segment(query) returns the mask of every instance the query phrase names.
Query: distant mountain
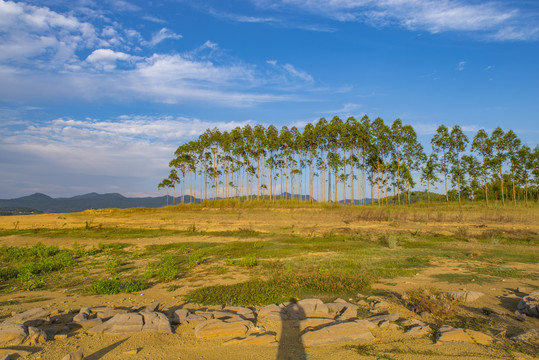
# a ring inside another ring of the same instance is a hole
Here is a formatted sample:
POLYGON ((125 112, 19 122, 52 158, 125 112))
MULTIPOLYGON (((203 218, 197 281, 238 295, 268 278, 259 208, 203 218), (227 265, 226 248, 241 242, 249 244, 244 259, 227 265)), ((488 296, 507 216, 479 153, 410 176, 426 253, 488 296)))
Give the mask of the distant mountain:
MULTIPOLYGON (((127 208, 138 207, 157 208, 167 205, 167 196, 156 197, 130 198, 117 193, 102 194, 92 193, 66 198, 53 198, 44 194, 38 193, 34 194, 14 199, 0 199, 0 213, 4 215, 17 214, 22 212, 27 213, 53 213, 78 212, 90 209, 113 208, 127 208)), ((199 200, 189 196, 184 196, 184 203, 189 203, 193 201, 198 202, 199 200)), ((168 196, 168 204, 170 205, 174 203, 173 197, 168 196)), ((180 204, 181 197, 175 197, 175 204, 180 204)))
MULTIPOLYGON (((156 208, 167 205, 167 196, 155 197, 133 198, 123 196, 117 193, 100 194, 93 192, 87 194, 79 195, 67 198, 63 197, 59 198, 53 198, 42 193, 38 193, 14 199, 0 199, 0 215, 32 214, 39 213, 61 213, 78 212, 91 209, 114 208, 120 208, 120 209, 137 207, 156 208)), ((168 205, 177 204, 181 204, 181 197, 168 196, 168 205)), ((200 202, 200 199, 194 198, 187 194, 184 198, 184 203, 200 202)), ((309 200, 309 195, 296 195, 292 198, 301 198, 304 200, 309 200)), ((285 193, 286 198, 292 197, 290 193, 285 193)), ((371 199, 366 199, 367 203, 371 203, 371 199)), ((355 204, 359 205, 359 200, 355 200, 355 204)), ((278 199, 282 196, 276 196, 278 199)))

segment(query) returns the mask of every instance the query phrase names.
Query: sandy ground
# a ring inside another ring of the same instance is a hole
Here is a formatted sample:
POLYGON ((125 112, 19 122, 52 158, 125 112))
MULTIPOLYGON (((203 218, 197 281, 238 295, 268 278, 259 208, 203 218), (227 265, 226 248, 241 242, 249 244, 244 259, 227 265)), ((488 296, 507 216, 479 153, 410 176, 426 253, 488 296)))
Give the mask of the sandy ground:
MULTIPOLYGON (((367 215, 357 211, 310 209, 241 209, 227 210, 207 209, 195 211, 150 211, 140 214, 104 210, 70 214, 52 214, 12 217, 0 217, 0 229, 82 227, 89 221, 94 226, 119 226, 123 227, 184 230, 193 224, 201 231, 213 231, 249 229, 267 233, 284 233, 310 235, 330 232, 375 233, 409 232, 453 234, 460 230, 471 236, 488 231, 505 231, 539 233, 539 212, 513 214, 504 210, 498 214, 494 211, 471 215, 457 222, 451 214, 430 212, 430 221, 425 220, 426 213, 397 215, 388 221, 361 219, 367 215)), ((286 341, 288 347, 263 345, 253 346, 237 345, 223 346, 224 339, 196 340, 191 325, 180 325, 171 335, 141 334, 127 336, 87 335, 81 330, 71 332, 67 338, 48 342, 26 350, 37 351, 28 359, 60 359, 67 353, 83 346, 87 359, 298 359, 509 359, 530 359, 535 357, 516 352, 506 353, 500 347, 458 343, 450 344, 435 344, 432 338, 409 339, 401 330, 374 329, 373 333, 378 340, 363 344, 354 343, 319 346, 305 349, 298 342, 286 341)), ((222 280, 206 278, 171 292, 167 291, 167 286, 159 284, 140 293, 96 296, 79 294, 70 290, 21 292, 0 295, 0 319, 34 307, 45 307, 58 316, 65 316, 83 307, 106 306, 131 308, 145 305, 160 299, 163 308, 200 307, 182 302, 182 297, 189 289, 222 280)), ((539 288, 539 281, 531 279, 505 279, 485 284, 469 284, 464 289, 482 292, 486 295, 475 302, 463 306, 463 311, 481 317, 481 309, 486 306, 506 312, 503 323, 494 322, 490 328, 491 334, 502 327, 507 330, 507 336, 515 335, 526 329, 539 328, 539 319, 529 319, 523 323, 516 320, 513 313, 522 294, 516 292, 517 287, 539 288)), ((433 280, 433 274, 466 273, 465 267, 473 264, 473 259, 464 262, 445 258, 433 266, 421 270, 414 276, 393 279, 373 285, 375 289, 384 290, 391 294, 387 298, 391 305, 390 312, 399 312, 401 318, 418 317, 407 309, 399 298, 406 289, 434 286, 444 291, 464 288, 458 285, 433 280)), ((17 246, 32 245, 38 242, 70 248, 76 242, 89 246, 109 240, 93 239, 26 237, 13 235, 0 237, 0 245, 17 246)), ((173 242, 206 241, 216 242, 237 241, 242 238, 163 236, 154 238, 110 240, 132 244, 142 248, 151 244, 165 244, 173 242)), ((515 263, 509 267, 532 272, 539 272, 539 265, 515 263)), ((279 339, 283 330, 278 323, 261 324, 279 339)), ((248 274, 237 274, 228 281, 237 282, 247 280, 248 274)))

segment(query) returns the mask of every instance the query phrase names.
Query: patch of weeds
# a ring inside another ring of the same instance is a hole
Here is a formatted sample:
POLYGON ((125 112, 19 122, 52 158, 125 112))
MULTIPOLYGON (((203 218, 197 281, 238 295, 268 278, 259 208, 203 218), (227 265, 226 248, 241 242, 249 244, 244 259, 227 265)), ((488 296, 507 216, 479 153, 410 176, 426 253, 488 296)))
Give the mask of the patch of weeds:
POLYGON ((170 282, 176 278, 180 269, 179 267, 179 263, 177 259, 174 255, 164 255, 161 259, 157 268, 156 275, 160 282, 170 282))
POLYGON ((461 328, 468 329, 486 332, 492 325, 492 320, 478 317, 464 316, 456 314, 455 315, 444 320, 444 324, 446 324, 456 328, 461 328))
POLYGON ((457 304, 448 296, 446 294, 435 288, 428 289, 418 288, 417 289, 407 290, 408 299, 407 301, 411 308, 417 313, 427 312, 438 318, 442 318, 444 319, 453 316, 457 310, 457 304))
POLYGON ((147 284, 144 280, 136 279, 127 279, 127 280, 116 278, 111 279, 99 279, 92 283, 90 287, 89 286, 89 291, 94 294, 111 295, 109 294, 128 293, 135 292, 143 290, 147 288, 147 284))
POLYGON ((473 283, 482 284, 488 283, 496 281, 496 280, 490 277, 480 275, 476 274, 463 274, 447 273, 445 274, 439 274, 430 276, 438 280, 443 281, 450 283, 465 284, 473 283))
POLYGON ((105 272, 112 276, 116 276, 118 273, 119 268, 121 265, 121 259, 117 257, 110 257, 104 265, 105 272))
POLYGON ((234 261, 231 257, 227 257, 226 259, 225 257, 224 263, 225 265, 230 266, 234 265, 235 262, 234 261))
POLYGON ((399 242, 399 241, 398 237, 395 235, 383 235, 379 237, 379 243, 384 246, 390 249, 396 249, 399 242))
POLYGON ((491 345, 492 349, 504 355, 508 356, 512 359, 519 359, 520 357, 518 353, 525 354, 535 357, 539 352, 539 346, 532 344, 519 342, 515 342, 507 339, 500 339, 491 345))
POLYGON ((190 233, 194 233, 197 232, 197 228, 195 223, 194 223, 188 227, 186 231, 190 233))
POLYGON ((390 360, 394 359, 393 357, 388 354, 384 354, 382 353, 373 346, 364 344, 361 344, 357 345, 346 345, 344 348, 347 350, 353 351, 360 355, 367 356, 374 356, 378 359, 385 359, 390 360))
POLYGON ((498 267, 494 267, 481 267, 470 269, 472 271, 476 273, 484 275, 488 275, 503 278, 534 278, 535 274, 530 274, 521 270, 515 269, 506 269, 498 267))
POLYGON ((250 267, 248 268, 255 267, 258 263, 256 257, 254 254, 249 254, 241 259, 240 261, 240 265, 244 267, 250 267))
POLYGON ((167 292, 173 292, 179 288, 181 288, 181 285, 169 285, 167 288, 167 292))
POLYGON ((189 254, 188 259, 188 266, 191 267, 198 265, 204 262, 204 251, 200 249, 197 250, 189 254))

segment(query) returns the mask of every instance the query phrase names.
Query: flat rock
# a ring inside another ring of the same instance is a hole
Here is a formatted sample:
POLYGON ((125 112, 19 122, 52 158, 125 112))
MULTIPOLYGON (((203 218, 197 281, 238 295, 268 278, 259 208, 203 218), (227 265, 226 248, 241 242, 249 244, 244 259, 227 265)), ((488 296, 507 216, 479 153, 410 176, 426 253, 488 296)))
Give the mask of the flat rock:
POLYGON ((317 330, 309 331, 302 335, 300 338, 305 347, 333 343, 367 341, 374 340, 374 337, 365 325, 357 322, 344 322, 342 323, 338 323, 334 325, 327 326, 317 330))
POLYGON ((400 324, 405 327, 418 326, 423 326, 427 325, 422 321, 414 318, 410 318, 401 322, 400 324))
POLYGON ((142 330, 143 332, 162 333, 168 334, 172 333, 171 325, 167 317, 163 313, 157 312, 142 312, 140 313, 143 317, 144 324, 142 330))
POLYGON ((312 328, 316 328, 326 326, 335 322, 333 319, 323 318, 306 318, 306 319, 295 322, 294 325, 295 327, 299 327, 300 331, 300 332, 306 330, 304 329, 312 328))
POLYGON ((278 344, 275 335, 271 334, 254 334, 243 338, 237 338, 227 341, 222 345, 264 345, 277 346, 278 344))
POLYGON ((91 312, 89 308, 84 307, 80 309, 79 313, 75 316, 74 316, 72 321, 75 322, 79 322, 83 321, 88 320, 91 312))
POLYGON ((452 291, 446 292, 446 295, 453 300, 462 302, 467 303, 472 302, 478 299, 482 296, 484 296, 484 294, 480 292, 474 291, 459 290, 457 291, 452 291))
POLYGON ((286 313, 285 307, 281 307, 277 305, 273 304, 266 306, 257 311, 257 316, 258 320, 280 321, 288 319, 288 315, 286 313))
POLYGON ((329 309, 321 300, 317 299, 303 299, 286 307, 286 312, 289 319, 293 319, 298 320, 303 319, 309 317, 329 317, 329 309))
POLYGON ((144 324, 142 315, 135 313, 129 313, 125 314, 120 314, 116 315, 112 318, 98 326, 88 329, 86 333, 93 334, 101 333, 112 334, 121 334, 136 333, 141 332, 144 324))
POLYGON ((63 360, 83 360, 84 358, 84 351, 82 347, 75 351, 68 354, 66 356, 61 359, 63 360))
POLYGON ((437 334, 437 343, 450 342, 459 342, 476 343, 486 345, 490 344, 492 341, 492 337, 477 331, 471 330, 466 330, 459 328, 454 328, 449 326, 443 325, 439 330, 437 334))
POLYGON ((405 331, 405 334, 411 337, 419 337, 427 335, 432 331, 431 327, 427 325, 416 325, 405 331))
POLYGON ((25 340, 25 344, 32 345, 34 345, 46 342, 48 337, 45 331, 42 330, 38 328, 29 326, 27 329, 28 335, 26 339, 25 340))
POLYGON ((528 296, 524 296, 519 302, 517 306, 517 310, 521 313, 528 315, 528 316, 539 317, 539 290, 531 292, 528 296))
POLYGON ((157 300, 144 307, 141 311, 142 312, 156 312, 161 304, 159 300, 157 300))
POLYGON ((397 321, 399 318, 399 314, 397 313, 394 313, 390 314, 386 314, 373 316, 366 319, 367 321, 371 322, 376 325, 379 325, 380 322, 385 321, 397 321))
POLYGON ((222 320, 216 319, 210 319, 212 320, 207 320, 200 323, 195 327, 195 334, 196 338, 220 337, 225 336, 244 336, 247 332, 254 325, 249 321, 245 320, 236 322, 226 322, 222 320))
POLYGON ((539 343, 539 329, 529 329, 518 335, 511 338, 513 340, 517 342, 519 342, 535 344, 539 343))
POLYGON ((50 312, 43 308, 34 308, 15 315, 5 320, 4 323, 8 323, 24 325, 31 326, 38 326, 42 325, 46 323, 50 323, 50 312))
POLYGON ((110 310, 106 310, 98 312, 97 313, 97 318, 103 319, 104 320, 109 319, 117 315, 122 314, 127 314, 128 312, 127 310, 123 309, 108 309, 110 310))
POLYGON ((3 323, 0 326, 0 346, 14 346, 23 344, 25 340, 28 335, 27 328, 23 325, 19 324, 3 323))

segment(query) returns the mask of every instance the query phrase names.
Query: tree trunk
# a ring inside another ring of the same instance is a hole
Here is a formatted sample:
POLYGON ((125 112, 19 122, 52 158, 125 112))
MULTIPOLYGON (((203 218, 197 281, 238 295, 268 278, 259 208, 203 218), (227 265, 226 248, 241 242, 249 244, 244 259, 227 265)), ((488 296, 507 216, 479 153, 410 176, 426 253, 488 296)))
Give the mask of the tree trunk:
POLYGON ((504 188, 503 177, 502 170, 502 166, 500 166, 500 174, 501 186, 501 190, 502 196, 501 194, 502 200, 502 205, 505 205, 504 188))

